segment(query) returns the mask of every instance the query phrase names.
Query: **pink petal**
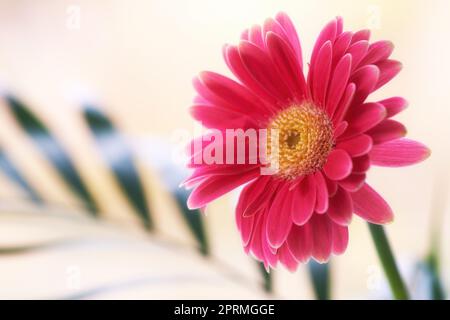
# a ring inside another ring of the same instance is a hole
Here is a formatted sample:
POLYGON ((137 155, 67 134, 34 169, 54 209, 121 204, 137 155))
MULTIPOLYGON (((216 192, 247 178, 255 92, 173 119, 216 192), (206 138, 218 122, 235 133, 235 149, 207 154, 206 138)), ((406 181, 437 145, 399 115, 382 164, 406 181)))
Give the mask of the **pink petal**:
POLYGON ((347 31, 339 35, 333 45, 333 65, 337 65, 336 64, 342 57, 346 52, 349 47, 352 37, 352 33, 347 31))
POLYGON ((347 87, 343 96, 333 116, 333 124, 337 124, 341 122, 351 104, 353 100, 356 89, 356 85, 354 83, 350 83, 347 87))
POLYGON ((352 61, 351 55, 346 54, 337 64, 330 82, 330 87, 328 93, 326 107, 328 115, 333 115, 344 93, 348 83, 352 61))
POLYGON ((200 183, 206 179, 206 177, 202 176, 201 177, 193 178, 188 178, 187 180, 183 181, 180 187, 183 187, 189 190, 200 184, 200 183))
POLYGON ((381 40, 383 41, 378 41, 371 44, 366 55, 360 64, 362 65, 369 64, 374 64, 387 59, 392 53, 394 48, 393 42, 381 40))
POLYGON ((267 102, 268 105, 270 106, 276 103, 276 98, 272 95, 257 81, 252 76, 247 68, 244 64, 240 56, 238 49, 234 46, 225 45, 223 50, 224 54, 225 61, 230 69, 233 73, 240 81, 260 98, 267 102))
POLYGON ((329 197, 333 197, 336 193, 338 188, 338 183, 329 179, 325 179, 326 181, 327 186, 328 194, 329 197))
POLYGON ((348 126, 348 122, 344 121, 343 121, 336 125, 336 126, 334 130, 334 138, 336 139, 338 138, 344 133, 348 126))
POLYGON ((362 187, 364 183, 366 178, 366 174, 364 173, 353 173, 343 180, 339 181, 339 185, 344 189, 350 192, 354 192, 358 190, 362 187))
POLYGON ((287 16, 281 18, 280 22, 277 18, 275 20, 271 18, 267 19, 266 20, 263 27, 263 38, 265 38, 269 32, 273 33, 285 41, 290 50, 292 51, 294 58, 299 65, 301 70, 303 70, 303 66, 301 49, 297 34, 294 27, 287 16))
POLYGON ((241 193, 239 199, 236 209, 236 223, 241 235, 242 242, 244 247, 247 246, 251 238, 254 226, 255 220, 255 215, 248 217, 243 217, 243 209, 247 200, 249 193, 243 192, 249 188, 246 187, 241 193))
POLYGON ((278 253, 280 262, 290 271, 293 272, 297 270, 299 264, 293 255, 290 251, 287 245, 287 243, 280 248, 278 253))
POLYGON ((354 34, 352 39, 352 43, 354 43, 358 42, 362 40, 368 41, 370 39, 370 35, 371 33, 369 29, 364 29, 359 31, 358 31, 354 34))
POLYGON ((400 97, 393 97, 377 102, 383 105, 385 105, 384 106, 387 112, 387 117, 392 117, 404 110, 408 105, 408 103, 404 98, 400 97))
POLYGON ((209 91, 202 90, 199 86, 197 88, 203 96, 214 104, 221 107, 229 109, 235 112, 250 115, 261 119, 263 115, 269 115, 270 111, 261 100, 252 93, 246 88, 238 83, 228 78, 213 72, 202 72, 199 76, 200 80, 209 91), (259 117, 258 114, 262 114, 259 117))
POLYGON ((371 92, 372 93, 374 90, 380 75, 380 71, 376 66, 372 65, 368 65, 360 68, 356 71, 351 78, 351 82, 355 83, 356 87, 356 92, 352 104, 353 106, 357 106, 364 102, 371 92))
POLYGON ((250 241, 246 248, 246 252, 247 250, 251 251, 256 258, 261 261, 264 261, 264 254, 262 244, 262 233, 266 231, 263 228, 264 222, 265 224, 266 214, 261 214, 256 217, 256 221, 254 226, 254 230, 250 241))
POLYGON ((249 37, 248 41, 262 49, 265 47, 264 42, 262 35, 262 31, 261 26, 257 25, 255 25, 250 29, 249 33, 249 37))
POLYGON ((404 138, 380 144, 374 147, 370 154, 372 164, 380 166, 393 167, 401 167, 415 164, 424 160, 430 156, 431 151, 426 146, 419 142, 404 138))
POLYGON ((324 166, 323 170, 327 176, 329 178, 333 180, 342 180, 350 174, 352 170, 352 161, 348 153, 343 150, 339 149, 334 149, 329 155, 327 161, 324 166))
POLYGON ((405 136, 407 132, 404 125, 394 120, 389 119, 384 121, 379 124, 374 128, 366 132, 372 137, 374 145, 383 143, 400 138, 405 136))
POLYGON ((312 73, 312 91, 313 97, 316 103, 320 106, 325 106, 325 99, 327 91, 331 69, 332 55, 332 46, 330 41, 327 41, 320 49, 314 64, 311 64, 310 72, 312 73))
POLYGON ((353 207, 352 200, 349 193, 342 188, 338 188, 336 193, 331 199, 330 197, 328 212, 328 216, 336 223, 343 226, 346 226, 350 224, 353 212, 353 207))
POLYGON ((289 184, 290 184, 289 190, 293 190, 296 189, 306 176, 302 175, 304 176, 300 176, 292 180, 291 180, 289 184))
POLYGON ((247 40, 248 42, 249 38, 249 31, 250 30, 246 29, 241 33, 240 39, 243 40, 247 40))
POLYGON ((295 190, 295 196, 293 197, 292 210, 292 218, 293 222, 297 225, 303 225, 309 220, 313 213, 315 207, 316 201, 316 183, 315 179, 313 175, 308 175, 303 179, 295 190))
POLYGON ((240 228, 241 237, 243 245, 244 246, 248 245, 249 241, 250 241, 255 223, 256 217, 258 216, 253 216, 249 217, 241 217, 240 228))
POLYGON ((328 193, 328 189, 327 184, 324 177, 320 171, 317 171, 314 175, 316 182, 317 191, 316 192, 316 205, 315 210, 316 212, 321 214, 326 212, 328 208, 328 200, 329 198, 328 193))
POLYGON ((304 263, 308 261, 311 255, 312 247, 313 245, 312 232, 310 224, 305 224, 304 226, 300 226, 294 225, 293 226, 287 240, 287 244, 290 251, 295 258, 299 262, 304 263))
POLYGON ((242 60, 247 69, 256 81, 272 95, 278 98, 279 101, 284 102, 290 98, 290 91, 285 85, 282 79, 276 70, 275 66, 263 50, 247 41, 241 41, 239 47, 239 52, 242 60))
POLYGON ((332 230, 331 223, 326 215, 322 215, 316 214, 311 217, 311 225, 313 237, 313 247, 312 254, 315 259, 320 263, 327 262, 330 256, 332 248, 332 230))
POLYGON ((351 195, 353 202, 354 212, 367 221, 371 223, 378 224, 385 224, 391 222, 393 219, 393 214, 392 210, 384 199, 374 190, 367 184, 364 184, 357 192, 351 193, 351 195))
POLYGON ((235 112, 225 108, 217 107, 209 105, 195 105, 190 108, 190 112, 193 118, 202 123, 202 125, 208 128, 228 129, 231 128, 241 128, 246 129, 251 127, 254 128, 259 126, 249 117, 235 112))
POLYGON ((314 46, 311 57, 311 65, 314 65, 315 61, 316 60, 320 50, 324 44, 328 41, 329 41, 333 43, 336 37, 337 33, 337 23, 336 19, 334 19, 328 23, 321 32, 318 37, 314 46))
POLYGON ((200 95, 196 95, 193 100, 194 104, 207 105, 211 105, 211 104, 208 100, 204 98, 200 95))
POLYGON ((292 226, 291 211, 292 206, 293 192, 288 192, 288 185, 286 184, 279 189, 274 199, 269 211, 267 218, 267 223, 266 227, 267 239, 270 245, 274 248, 279 248, 286 240, 289 234, 289 232, 292 226))
POLYGON ((285 41, 285 42, 289 43, 289 39, 286 34, 282 26, 275 20, 271 18, 269 18, 265 20, 263 27, 263 38, 266 39, 267 33, 271 32, 274 33, 285 41))
MULTIPOLYGON (((257 165, 248 165, 244 164, 240 165, 236 164, 229 164, 231 165, 226 164, 214 165, 215 164, 209 165, 205 164, 204 166, 196 168, 192 174, 183 183, 183 185, 192 185, 193 182, 209 178, 209 177, 216 176, 240 175, 248 172, 253 171, 260 167, 257 165)), ((198 185, 195 182, 193 185, 198 185)))
POLYGON ((356 70, 360 63, 367 53, 369 47, 369 43, 366 41, 360 41, 351 45, 347 51, 348 54, 351 54, 352 58, 352 66, 351 70, 353 71, 356 70))
POLYGON ((352 159, 353 163, 353 173, 356 173, 361 174, 367 172, 370 167, 371 161, 370 163, 370 159, 368 155, 363 155, 365 156, 357 157, 352 159))
POLYGON ((386 110, 382 104, 374 103, 367 103, 365 104, 359 105, 352 108, 347 112, 346 120, 349 124, 345 134, 341 137, 342 139, 351 137, 365 132, 370 129, 374 127, 386 118, 386 110))
POLYGON ((369 153, 372 148, 373 143, 371 137, 367 135, 363 134, 352 138, 338 142, 336 148, 345 150, 351 157, 357 157, 369 153))
POLYGON ((292 50, 287 43, 273 32, 269 32, 266 36, 266 41, 269 53, 277 69, 290 88, 299 99, 306 97, 306 83, 301 68, 296 59, 292 50))
MULTIPOLYGON (((272 180, 267 176, 269 180, 265 185, 261 192, 253 192, 251 198, 250 196, 247 202, 247 206, 244 209, 243 216, 250 216, 258 212, 269 205, 269 203, 272 198, 273 194, 278 188, 280 183, 272 180)), ((262 184, 257 187, 259 189, 264 186, 262 184)))
POLYGON ((336 33, 338 37, 343 31, 343 18, 341 16, 337 16, 339 17, 336 17, 337 27, 337 31, 336 33))
MULTIPOLYGON (((274 190, 274 184, 271 178, 267 176, 261 176, 256 179, 250 183, 246 185, 246 187, 242 190, 241 195, 246 194, 245 201, 242 205, 242 216, 249 216, 254 215, 258 210, 254 207, 255 201, 259 204, 264 204, 263 199, 267 199, 267 194, 264 192, 269 189, 272 191, 274 190)), ((261 209, 258 206, 257 209, 261 209)))
POLYGON ((276 16, 275 20, 282 26, 289 40, 289 42, 296 54, 297 60, 299 64, 301 69, 303 69, 303 62, 301 45, 295 28, 290 18, 285 13, 281 12, 276 15, 276 16))
POLYGON ((276 267, 278 260, 278 258, 276 254, 276 250, 273 249, 270 245, 267 238, 267 233, 263 231, 267 229, 268 218, 267 220, 266 218, 262 226, 263 233, 262 231, 261 233, 261 244, 262 250, 264 257, 264 262, 266 269, 269 267, 274 268, 276 267))
POLYGON ((202 207, 239 186, 254 179, 259 176, 260 173, 258 169, 256 169, 239 175, 219 176, 213 176, 208 178, 194 189, 190 195, 187 204, 190 209, 197 209, 202 207))
POLYGON ((377 84, 375 90, 381 87, 388 82, 393 78, 400 72, 402 68, 402 64, 398 61, 394 60, 385 60, 378 63, 377 64, 378 69, 379 67, 380 72, 380 76, 377 84))
POLYGON ((349 236, 348 233, 348 229, 347 227, 338 225, 339 224, 332 223, 332 241, 333 243, 332 248, 332 252, 337 255, 344 253, 347 247, 348 243, 349 236))
POLYGON ((237 227, 239 231, 241 231, 242 223, 242 216, 243 218, 242 211, 243 211, 242 209, 243 205, 246 200, 246 196, 245 194, 241 192, 239 196, 239 197, 235 212, 236 224, 237 227))

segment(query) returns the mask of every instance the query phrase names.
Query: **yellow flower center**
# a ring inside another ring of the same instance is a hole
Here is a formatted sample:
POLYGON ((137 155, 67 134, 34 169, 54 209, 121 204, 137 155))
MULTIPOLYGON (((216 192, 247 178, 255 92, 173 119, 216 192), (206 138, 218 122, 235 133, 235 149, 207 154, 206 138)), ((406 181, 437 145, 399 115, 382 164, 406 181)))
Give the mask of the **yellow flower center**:
POLYGON ((293 105, 281 111, 273 118, 268 127, 268 137, 267 152, 269 161, 273 167, 276 162, 278 165, 278 169, 276 174, 283 178, 289 179, 293 179, 301 175, 310 174, 322 168, 326 161, 328 155, 334 146, 333 131, 333 126, 327 114, 310 102, 305 102, 300 105, 293 105), (272 142, 278 135, 278 144, 272 142))

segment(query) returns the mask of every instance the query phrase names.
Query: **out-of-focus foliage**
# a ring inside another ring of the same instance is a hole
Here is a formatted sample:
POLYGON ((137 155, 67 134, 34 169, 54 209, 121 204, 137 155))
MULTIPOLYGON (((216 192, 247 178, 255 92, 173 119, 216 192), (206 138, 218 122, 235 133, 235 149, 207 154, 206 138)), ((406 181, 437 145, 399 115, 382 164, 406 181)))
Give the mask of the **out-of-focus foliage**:
POLYGON ((87 124, 97 144, 98 150, 114 175, 119 186, 129 202, 134 208, 142 220, 146 228, 153 229, 153 222, 141 180, 138 172, 135 166, 131 149, 123 138, 113 125, 111 121, 101 112, 97 109, 91 106, 87 106, 84 110, 83 114, 87 124))
POLYGON ((0 148, 0 169, 13 181, 23 189, 33 202, 40 203, 42 200, 40 196, 37 192, 26 180, 21 174, 11 161, 4 151, 0 148))
POLYGON ((36 146, 54 167, 69 187, 83 202, 91 213, 98 214, 98 208, 96 202, 81 178, 70 157, 61 144, 41 121, 21 102, 13 96, 9 95, 6 100, 11 112, 20 126, 28 135, 32 139, 36 146))
MULTIPOLYGON (((121 188, 128 200, 133 206, 143 219, 145 226, 150 227, 153 225, 142 184, 139 174, 134 164, 134 156, 131 148, 126 140, 105 113, 98 108, 89 105, 84 108, 83 115, 97 143, 100 152, 114 174, 121 188)), ((190 210, 187 206, 188 191, 177 186, 172 186, 174 178, 167 177, 167 173, 176 174, 181 182, 183 173, 172 164, 171 159, 166 158, 163 162, 167 168, 164 170, 159 170, 159 175, 162 181, 173 197, 183 218, 197 242, 201 253, 208 256, 209 250, 207 238, 202 217, 200 210, 190 210)))
MULTIPOLYGON (((99 151, 115 177, 122 191, 148 229, 153 229, 153 222, 150 212, 145 191, 138 171, 134 163, 133 151, 119 131, 105 113, 92 106, 86 106, 83 111, 85 121, 93 136, 99 151)), ((57 171, 74 194, 78 196, 92 213, 98 214, 96 202, 75 167, 67 152, 41 120, 26 106, 15 97, 8 95, 5 99, 10 110, 17 122, 57 171)), ((198 210, 188 210, 186 201, 189 194, 187 190, 176 188, 168 188, 177 204, 184 219, 198 243, 200 252, 205 255, 209 253, 208 243, 202 217, 198 210)), ((28 194, 31 200, 38 202, 44 201, 25 179, 4 152, 0 149, 0 167, 8 177, 28 194)), ((169 171, 178 171, 173 166, 169 171)), ((165 166, 172 166, 169 160, 165 166)), ((163 183, 168 183, 167 179, 163 179, 163 183)))

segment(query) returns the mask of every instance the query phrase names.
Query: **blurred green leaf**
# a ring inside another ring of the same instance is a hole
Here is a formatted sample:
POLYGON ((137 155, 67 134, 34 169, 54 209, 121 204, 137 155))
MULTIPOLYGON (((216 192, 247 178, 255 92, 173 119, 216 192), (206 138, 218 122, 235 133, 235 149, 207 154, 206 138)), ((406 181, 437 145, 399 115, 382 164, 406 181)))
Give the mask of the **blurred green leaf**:
POLYGON ((204 255, 209 255, 209 245, 205 226, 201 210, 190 210, 187 206, 187 200, 191 191, 179 187, 184 178, 185 179, 188 173, 184 165, 179 164, 174 161, 173 156, 174 146, 164 139, 152 138, 146 138, 145 141, 133 141, 134 150, 150 164, 152 169, 156 170, 165 187, 173 196, 180 210, 179 211, 197 242, 199 247, 200 252, 204 255))
POLYGON ((320 264, 312 259, 308 264, 310 274, 310 278, 312 283, 316 298, 319 300, 329 300, 331 296, 331 287, 330 270, 329 263, 320 264))
POLYGON ((1 148, 0 151, 0 168, 6 175, 10 179, 24 190, 33 202, 40 203, 43 201, 39 194, 35 191, 18 170, 11 161, 6 154, 1 148))
POLYGON ((135 166, 132 151, 128 144, 107 116, 98 109, 92 106, 85 106, 83 114, 86 121, 95 139, 100 152, 104 160, 106 161, 114 175, 121 189, 129 202, 134 208, 142 220, 146 228, 151 229, 154 227, 144 190, 143 185, 138 172, 135 166))
POLYGON ((258 266, 258 270, 259 269, 262 276, 263 282, 263 287, 266 292, 271 293, 273 290, 273 282, 272 273, 267 271, 264 265, 264 263, 258 262, 257 261, 258 266))
POLYGON ((68 186, 83 202, 91 213, 96 214, 98 210, 94 199, 83 182, 72 161, 67 153, 59 142, 50 132, 40 120, 26 106, 13 96, 9 95, 6 98, 11 111, 18 123, 33 141, 37 147, 52 164, 68 186))

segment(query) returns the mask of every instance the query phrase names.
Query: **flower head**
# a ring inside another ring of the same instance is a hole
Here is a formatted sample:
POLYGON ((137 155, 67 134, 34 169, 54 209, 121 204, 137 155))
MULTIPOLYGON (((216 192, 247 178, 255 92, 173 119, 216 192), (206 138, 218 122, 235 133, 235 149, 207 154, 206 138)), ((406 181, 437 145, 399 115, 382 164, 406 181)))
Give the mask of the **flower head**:
MULTIPOLYGON (((294 26, 286 14, 280 12, 275 19, 267 19, 262 27, 257 25, 243 32, 239 46, 226 45, 223 51, 225 60, 237 81, 212 72, 203 72, 193 82, 198 94, 191 109, 192 116, 208 128, 224 134, 228 129, 255 130, 266 129, 265 143, 258 143, 258 149, 264 148, 266 157, 258 156, 256 161, 249 151, 243 155, 226 155, 216 151, 209 153, 220 161, 213 163, 190 163, 195 172, 184 184, 193 188, 188 205, 193 208, 203 207, 215 199, 239 186, 244 185, 236 209, 236 219, 245 251, 251 253, 268 267, 276 267, 279 261, 291 271, 312 257, 320 262, 327 261, 331 254, 340 254, 345 251, 348 241, 348 227, 354 213, 370 223, 385 224, 393 220, 393 213, 386 201, 366 183, 366 173, 372 165, 395 167, 410 165, 425 159, 430 152, 423 144, 404 138, 406 131, 405 126, 391 118, 407 107, 404 98, 394 97, 375 102, 366 102, 369 95, 391 80, 401 69, 401 63, 389 58, 394 47, 390 41, 369 42, 370 33, 367 29, 356 32, 343 31, 343 19, 337 18, 328 23, 319 35, 312 52, 307 75, 305 79, 301 46, 294 26), (270 174, 263 173, 263 169, 276 163, 276 170, 270 174), (240 156, 245 160, 238 163, 221 161, 227 158, 235 161, 240 156)), ((200 144, 192 158, 214 145, 224 145, 230 140, 213 138, 209 134, 195 141, 190 145, 200 144)))

